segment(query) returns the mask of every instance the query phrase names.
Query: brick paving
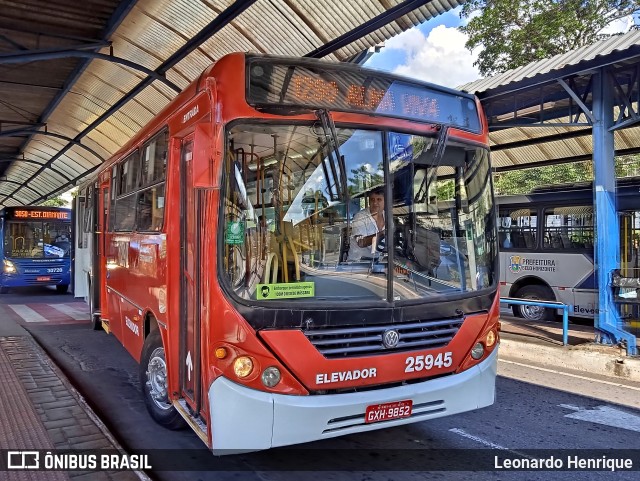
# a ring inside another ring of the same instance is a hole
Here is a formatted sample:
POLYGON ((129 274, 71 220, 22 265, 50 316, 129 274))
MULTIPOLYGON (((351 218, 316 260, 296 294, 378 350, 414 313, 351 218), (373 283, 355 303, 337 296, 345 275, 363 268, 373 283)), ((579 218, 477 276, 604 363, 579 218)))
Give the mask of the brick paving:
MULTIPOLYGON (((0 416, 0 449, 22 450, 81 449, 122 450, 74 388, 30 336, 9 336, 0 338, 0 404, 2 408, 0 416)), ((0 473, 0 479, 10 481, 50 480, 55 481, 136 481, 148 479, 145 474, 128 471, 65 471, 7 471, 0 473)))

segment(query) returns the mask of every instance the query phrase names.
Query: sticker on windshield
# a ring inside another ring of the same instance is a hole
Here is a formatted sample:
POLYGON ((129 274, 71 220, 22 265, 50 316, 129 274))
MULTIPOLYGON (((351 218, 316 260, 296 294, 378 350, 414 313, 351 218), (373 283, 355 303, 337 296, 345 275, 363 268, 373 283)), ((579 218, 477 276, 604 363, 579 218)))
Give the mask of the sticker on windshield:
POLYGON ((245 230, 243 221, 228 221, 227 226, 225 240, 225 244, 244 244, 244 237, 245 230))
POLYGON ((314 297, 315 293, 314 282, 298 282, 296 283, 257 284, 256 298, 259 300, 293 298, 314 297))

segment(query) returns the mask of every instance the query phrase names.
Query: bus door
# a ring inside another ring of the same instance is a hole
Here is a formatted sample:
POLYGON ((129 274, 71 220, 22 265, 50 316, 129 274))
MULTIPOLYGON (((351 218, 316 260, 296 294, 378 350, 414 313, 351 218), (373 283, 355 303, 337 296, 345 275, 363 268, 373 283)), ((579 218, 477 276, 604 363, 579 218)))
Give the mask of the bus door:
POLYGON ((181 183, 181 259, 180 326, 180 380, 182 396, 196 414, 200 411, 200 400, 200 328, 199 307, 200 303, 199 294, 199 241, 197 219, 197 196, 194 187, 193 165, 194 139, 192 134, 182 140, 180 157, 181 161, 180 169, 181 183))
POLYGON ((90 287, 90 305, 92 320, 94 315, 99 315, 101 306, 100 295, 102 282, 101 273, 101 257, 104 251, 100 241, 102 205, 102 198, 98 181, 95 184, 90 186, 92 201, 91 206, 90 221, 92 225, 90 226, 92 235, 90 252, 91 256, 90 262, 92 275, 91 276, 92 281, 90 287))

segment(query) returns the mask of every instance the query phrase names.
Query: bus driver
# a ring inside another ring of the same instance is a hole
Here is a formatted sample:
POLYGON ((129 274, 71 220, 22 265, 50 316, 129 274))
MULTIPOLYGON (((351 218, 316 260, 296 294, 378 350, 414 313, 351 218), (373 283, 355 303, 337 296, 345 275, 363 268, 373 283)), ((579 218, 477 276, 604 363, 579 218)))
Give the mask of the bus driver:
POLYGON ((368 203, 369 207, 357 212, 354 216, 351 226, 351 240, 349 248, 348 260, 353 261, 357 261, 364 257, 369 258, 374 257, 375 247, 380 241, 385 232, 385 221, 384 210, 385 202, 383 185, 375 188, 368 193, 368 203))

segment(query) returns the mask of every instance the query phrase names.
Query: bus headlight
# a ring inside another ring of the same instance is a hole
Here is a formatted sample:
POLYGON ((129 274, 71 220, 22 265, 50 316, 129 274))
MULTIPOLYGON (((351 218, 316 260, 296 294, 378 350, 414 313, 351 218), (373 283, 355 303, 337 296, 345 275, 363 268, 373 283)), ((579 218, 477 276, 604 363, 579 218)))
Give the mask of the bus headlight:
POLYGON ((472 348, 471 353, 471 357, 476 360, 481 359, 484 354, 484 346, 479 342, 472 348))
POLYGON ((279 383, 281 376, 279 369, 273 366, 265 369, 262 374, 261 377, 262 382, 266 387, 271 388, 275 387, 279 383))
POLYGON ((5 259, 4 260, 4 272, 9 274, 16 273, 16 268, 12 261, 5 259))
POLYGON ((237 377, 244 378, 250 375, 253 370, 253 362, 250 357, 246 356, 241 356, 236 358, 234 362, 234 371, 237 377))

